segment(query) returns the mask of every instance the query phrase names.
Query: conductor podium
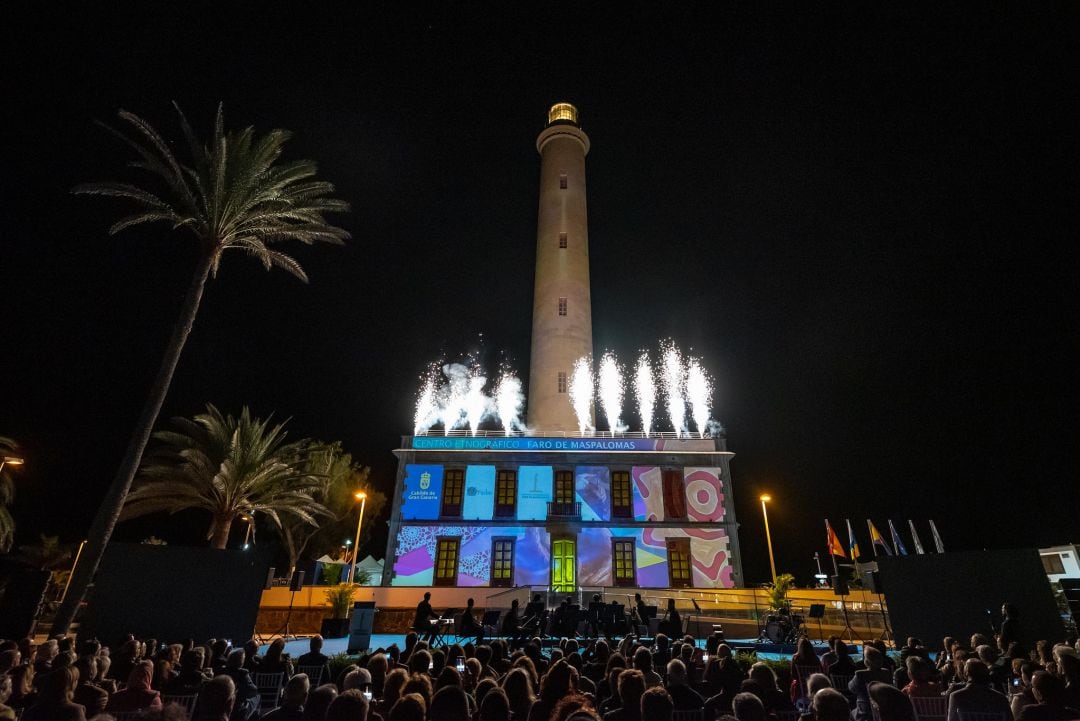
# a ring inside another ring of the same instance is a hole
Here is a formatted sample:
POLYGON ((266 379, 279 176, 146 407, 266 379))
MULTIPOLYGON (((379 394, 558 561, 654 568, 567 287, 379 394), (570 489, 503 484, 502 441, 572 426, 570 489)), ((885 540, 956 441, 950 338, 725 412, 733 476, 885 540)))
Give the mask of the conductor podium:
POLYGON ((359 601, 354 603, 352 617, 350 621, 348 646, 347 653, 351 654, 363 652, 369 648, 373 625, 375 609, 375 603, 371 601, 359 601))

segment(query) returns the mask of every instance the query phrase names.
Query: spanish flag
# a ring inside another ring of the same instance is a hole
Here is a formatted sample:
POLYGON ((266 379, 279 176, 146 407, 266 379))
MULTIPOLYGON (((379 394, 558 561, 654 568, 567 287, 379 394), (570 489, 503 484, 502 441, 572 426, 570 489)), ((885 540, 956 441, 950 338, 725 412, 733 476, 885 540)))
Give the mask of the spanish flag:
POLYGON ((876 557, 877 551, 877 547, 880 546, 887 557, 893 555, 892 551, 885 540, 871 520, 867 519, 868 526, 874 552, 876 557))
POLYGON ((847 530, 849 535, 849 542, 850 558, 857 563, 860 556, 860 552, 856 537, 854 535, 850 521, 846 519, 847 530))
POLYGON ((827 531, 827 544, 830 555, 837 556, 846 558, 847 554, 844 548, 835 532, 832 528, 827 518, 825 522, 827 531))

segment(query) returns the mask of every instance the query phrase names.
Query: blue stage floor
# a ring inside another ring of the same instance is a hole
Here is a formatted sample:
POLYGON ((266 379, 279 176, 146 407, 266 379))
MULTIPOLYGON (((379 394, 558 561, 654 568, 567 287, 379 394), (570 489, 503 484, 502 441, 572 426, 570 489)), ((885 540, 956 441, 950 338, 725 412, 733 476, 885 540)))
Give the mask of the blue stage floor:
MULTIPOLYGON (((754 647, 759 657, 763 659, 773 660, 790 659, 794 649, 789 647, 782 649, 773 644, 759 644, 751 639, 729 639, 727 643, 737 650, 742 650, 747 647, 754 647)), ((372 634, 371 639, 371 648, 384 648, 396 643, 400 649, 404 646, 404 634, 372 634)), ((286 651, 291 657, 295 658, 309 651, 309 642, 306 637, 286 642, 286 651)), ((347 638, 325 639, 323 653, 330 656, 345 652, 347 648, 347 638)), ((821 655, 825 650, 825 645, 815 643, 815 648, 821 655)), ((704 640, 698 640, 698 647, 704 647, 704 640)), ((262 646, 259 653, 265 653, 267 646, 262 646)))

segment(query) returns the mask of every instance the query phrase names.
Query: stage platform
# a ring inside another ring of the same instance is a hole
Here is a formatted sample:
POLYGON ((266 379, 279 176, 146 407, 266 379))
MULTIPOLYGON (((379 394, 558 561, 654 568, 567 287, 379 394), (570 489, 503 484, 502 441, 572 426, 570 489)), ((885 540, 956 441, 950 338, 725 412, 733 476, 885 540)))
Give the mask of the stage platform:
MULTIPOLYGON (((790 644, 759 643, 752 639, 728 639, 727 644, 736 652, 756 652, 759 657, 769 660, 778 660, 789 659, 796 649, 790 644)), ((399 648, 403 648, 405 635, 401 634, 372 634, 371 639, 371 649, 385 648, 396 643, 399 648)), ((309 639, 306 637, 286 642, 286 651, 291 657, 295 658, 309 651, 309 639)), ((323 653, 329 656, 344 653, 347 648, 347 638, 325 639, 323 653)), ((814 643, 815 650, 820 657, 827 649, 824 644, 814 643)), ((861 653, 861 646, 848 646, 851 654, 861 653)), ((704 640, 699 639, 697 643, 698 647, 704 647, 704 640)), ((265 653, 267 645, 260 647, 260 653, 265 653)), ((551 643, 556 643, 558 639, 550 639, 551 643)))

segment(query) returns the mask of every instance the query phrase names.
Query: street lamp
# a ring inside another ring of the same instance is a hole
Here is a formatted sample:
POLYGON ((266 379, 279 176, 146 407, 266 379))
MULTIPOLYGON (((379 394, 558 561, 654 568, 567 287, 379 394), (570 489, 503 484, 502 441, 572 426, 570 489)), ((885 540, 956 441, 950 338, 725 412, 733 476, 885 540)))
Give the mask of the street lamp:
POLYGON ((253 516, 245 513, 240 516, 241 521, 246 521, 247 525, 243 547, 244 551, 248 549, 250 544, 253 540, 253 523, 254 519, 253 516))
POLYGON ((766 503, 771 501, 771 496, 767 494, 763 494, 758 498, 761 502, 768 550, 773 584, 775 585, 777 577, 770 532, 769 527, 766 503))
POLYGON ((19 466, 24 465, 25 461, 20 457, 7 456, 0 458, 0 471, 2 471, 5 465, 15 466, 19 466))
POLYGON ((352 585, 354 577, 356 564, 358 558, 359 546, 359 542, 364 512, 366 504, 366 493, 357 490, 353 497, 361 503, 355 539, 353 546, 353 555, 348 576, 348 583, 352 585))

